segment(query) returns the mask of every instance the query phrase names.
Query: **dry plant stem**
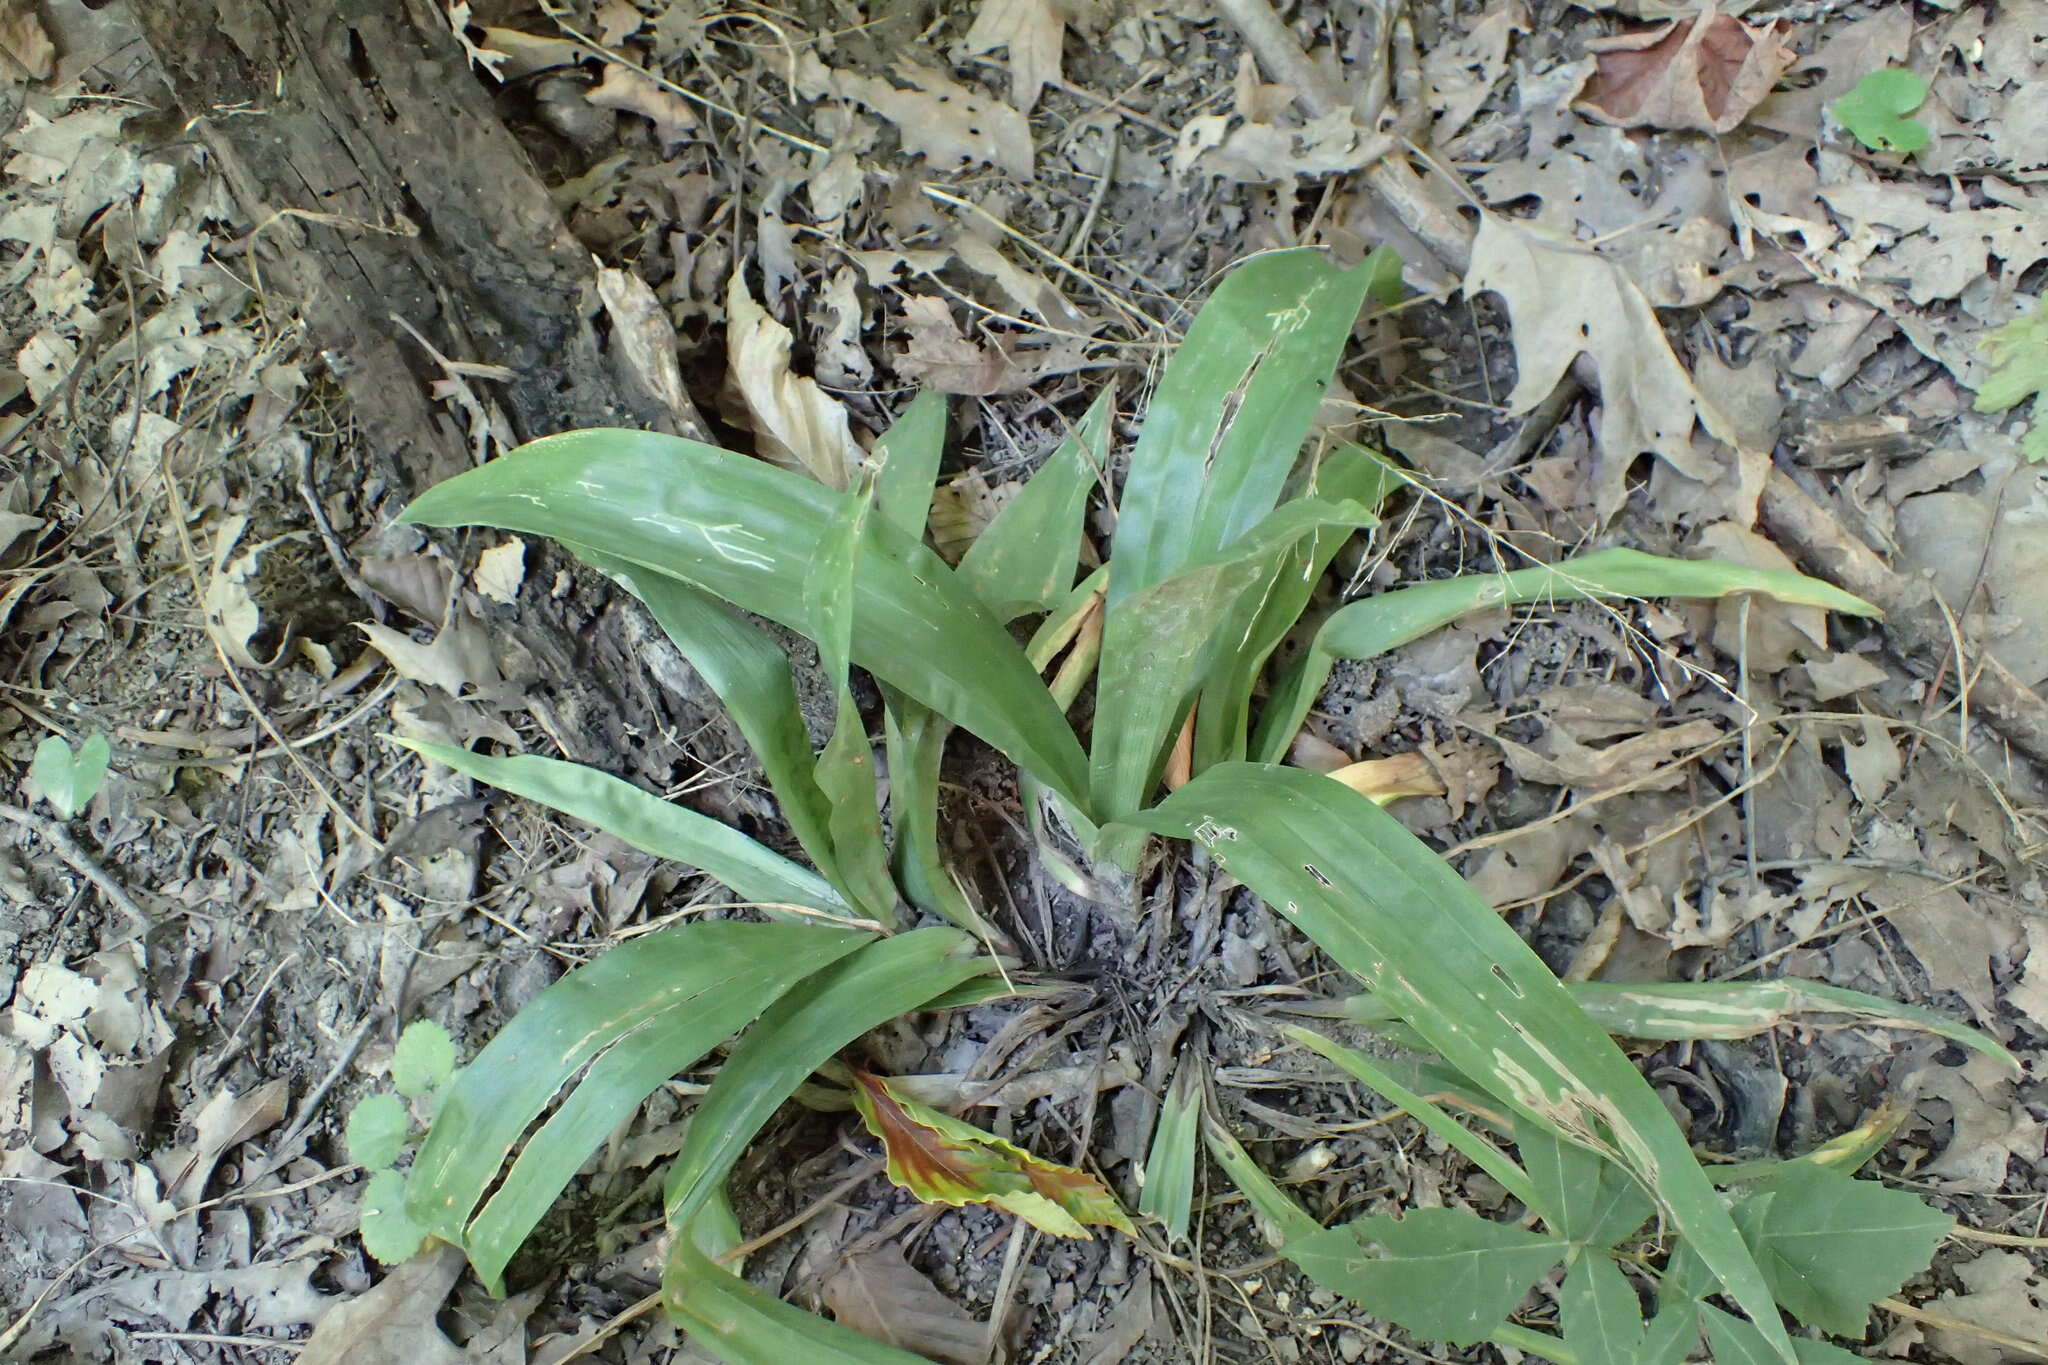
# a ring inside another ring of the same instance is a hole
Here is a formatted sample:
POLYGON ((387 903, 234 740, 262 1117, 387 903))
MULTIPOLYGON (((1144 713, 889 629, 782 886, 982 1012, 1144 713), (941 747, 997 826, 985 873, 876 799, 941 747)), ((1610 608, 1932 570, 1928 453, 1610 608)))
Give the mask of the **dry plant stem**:
POLYGON ((39 836, 78 874, 91 883, 117 909, 130 919, 142 934, 158 928, 158 921, 142 909, 122 887, 108 875, 59 822, 28 810, 0 802, 0 817, 39 836))
POLYGON ((1883 1299, 1876 1304, 1879 1308, 1906 1319, 1945 1330, 1965 1334, 1996 1345, 2004 1349, 2022 1352, 2035 1359, 2048 1360, 2048 1343, 2031 1341, 1986 1327, 1949 1314, 1913 1306, 1895 1299, 1883 1299))
MULTIPOLYGON (((1915 609, 1911 582, 1891 570, 1824 505, 1806 492, 1783 471, 1774 469, 1766 482, 1758 508, 1766 526, 1781 545, 1828 581, 1877 605, 1886 612, 1885 634, 1897 653, 1915 662, 1942 658, 1955 644, 1939 614, 1915 609)), ((1970 707, 2022 754, 2048 766, 2048 701, 1987 653, 1982 656, 1973 683, 1961 683, 1968 675, 1958 666, 1959 685, 1968 685, 1970 707)))

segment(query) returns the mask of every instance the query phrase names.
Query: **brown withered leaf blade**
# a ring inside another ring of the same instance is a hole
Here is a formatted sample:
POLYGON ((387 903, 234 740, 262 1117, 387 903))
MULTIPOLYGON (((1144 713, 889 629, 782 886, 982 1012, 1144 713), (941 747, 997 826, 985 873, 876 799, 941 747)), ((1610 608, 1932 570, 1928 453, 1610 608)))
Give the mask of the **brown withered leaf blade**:
POLYGON ((824 1281, 820 1293, 837 1321, 862 1335, 948 1365, 979 1365, 987 1359, 987 1328, 935 1287, 931 1280, 909 1263, 896 1245, 890 1244, 846 1258, 824 1281))
POLYGON ((1736 128, 1771 91, 1796 54, 1781 41, 1776 24, 1753 27, 1719 12, 1711 1, 1699 15, 1658 28, 1597 39, 1588 44, 1597 64, 1577 95, 1576 107, 1596 119, 1626 127, 1650 127, 1726 133, 1736 128))
POLYGON ((954 1206, 981 1203, 1009 1211, 1050 1235, 1089 1239, 1088 1226, 1110 1226, 1132 1234, 1132 1224, 1113 1194, 1094 1177, 1077 1169, 1047 1162, 1008 1142, 907 1097, 881 1077, 857 1069, 853 1072, 855 1104, 870 1131, 885 1143, 889 1179, 924 1201, 954 1206))

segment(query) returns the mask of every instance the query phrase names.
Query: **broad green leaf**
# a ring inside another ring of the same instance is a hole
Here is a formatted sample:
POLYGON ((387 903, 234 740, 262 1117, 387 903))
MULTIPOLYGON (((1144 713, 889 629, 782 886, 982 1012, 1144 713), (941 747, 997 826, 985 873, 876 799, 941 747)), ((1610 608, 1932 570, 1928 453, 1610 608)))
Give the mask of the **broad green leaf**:
POLYGON ((1109 460, 1110 424, 1114 414, 1114 387, 1100 394, 1074 430, 1013 497, 1007 501, 962 558, 957 572, 999 620, 1050 610, 1073 585, 1089 492, 1103 476, 1109 460))
POLYGON ((1913 1110, 1911 1100, 1891 1093, 1872 1114, 1856 1127, 1795 1158, 1785 1159, 1764 1159, 1717 1165, 1709 1169, 1716 1184, 1728 1185, 1770 1178, 1787 1164, 1798 1163, 1816 1164, 1851 1176, 1879 1152, 1913 1110))
POLYGON ((1954 1220, 1909 1193, 1809 1163, 1787 1163, 1779 1172, 1745 1190, 1733 1213, 1781 1304, 1802 1321, 1840 1335, 1861 1336, 1867 1328, 1872 1303, 1893 1295, 1909 1276, 1926 1269, 1939 1242, 1953 1230, 1954 1220))
POLYGON ((1399 1219, 1368 1216, 1286 1244, 1285 1254, 1319 1285, 1349 1297, 1371 1313, 1428 1340, 1465 1346, 1489 1338, 1530 1290, 1568 1252, 1570 1243, 1453 1209, 1413 1209, 1399 1219))
POLYGON ((2030 397, 2034 400, 2028 428, 2020 446, 2028 461, 2038 464, 2048 462, 2048 310, 2037 297, 2031 311, 1989 332, 1981 344, 1990 365, 1990 375, 1976 394, 1973 407, 1980 413, 2000 413, 2030 397))
POLYGON ((1185 1239, 1191 1220, 1196 1169, 1197 1140, 1202 1111, 1202 1076, 1200 1059, 1191 1054, 1182 1058, 1161 1107, 1150 1150, 1144 1166, 1139 1213, 1160 1221, 1171 1243, 1185 1239))
POLYGON ((592 824, 643 851, 694 866, 730 888, 745 901, 786 917, 792 906, 831 919, 852 920, 855 911, 822 878, 720 822, 664 800, 625 781, 575 763, 529 755, 500 758, 429 742, 399 739, 400 744, 467 775, 592 824))
POLYGON ((1329 529, 1371 524, 1373 515, 1358 503, 1302 498, 1281 507, 1221 552, 1183 564, 1171 577, 1118 599, 1124 565, 1117 559, 1109 580, 1091 753, 1092 791, 1097 812, 1113 818, 1143 806, 1158 780, 1169 743, 1220 649, 1237 645, 1249 619, 1239 619, 1235 635, 1226 625, 1240 609, 1253 611, 1283 567, 1286 555, 1303 539, 1329 529))
POLYGON ((1916 153, 1929 145, 1932 135, 1927 125, 1907 117, 1925 101, 1930 86, 1926 77, 1902 68, 1882 68, 1869 72, 1829 107, 1836 120, 1865 146, 1877 152, 1916 153))
MULTIPOLYGON (((1772 1365, 1783 1358, 1774 1353, 1755 1324, 1735 1317, 1710 1305, 1702 1304, 1699 1308, 1716 1365, 1772 1365)), ((1833 1344, 1801 1338, 1793 1341, 1797 1365, 1863 1365, 1860 1357, 1833 1344)))
POLYGON ((953 929, 927 928, 879 941, 828 966, 774 1003, 742 1038, 695 1109, 667 1181, 665 1206, 672 1227, 688 1223, 717 1191, 749 1142, 802 1081, 861 1035, 920 1007, 995 966, 989 959, 974 956, 975 944, 953 929))
POLYGON ((422 1249, 429 1234, 407 1211, 407 1175, 389 1169, 376 1172, 367 1183, 363 1191, 359 1208, 359 1227, 364 1249, 381 1264, 395 1265, 409 1259, 422 1249))
MULTIPOLYGON (((810 625, 803 581, 813 553, 845 497, 798 475, 703 444, 653 433, 593 429, 544 438, 436 486, 408 507, 402 520, 427 525, 489 525, 588 546, 695 585, 731 603, 798 631, 810 625)), ((1071 729, 1002 626, 938 557, 923 546, 895 546, 866 555, 855 589, 853 661, 999 749, 1049 787, 1078 802, 1086 783, 1084 758, 1071 729)))
MULTIPOLYGON (((1210 770, 1132 822, 1155 833, 1198 840, 1218 865, 1276 908, 1385 1001, 1449 1063, 1494 1094, 1504 1104, 1621 1160, 1649 1187, 1738 1304, 1761 1318, 1776 1312, 1764 1278, 1668 1111, 1622 1052, 1581 1009, 1535 953, 1446 863, 1370 800, 1316 773, 1267 765, 1224 764, 1210 770)), ((1790 1361, 1790 1345, 1779 1327, 1780 1356, 1790 1361)))
POLYGON ((1573 983, 1571 990, 1578 1004, 1612 1033, 1629 1037, 1664 1040, 1741 1039, 1802 1020, 1839 1016, 1861 1025, 1907 1029, 1938 1035, 1991 1057, 2016 1071, 2020 1064, 2011 1053, 1987 1035, 1935 1011, 1817 982, 1784 979, 1768 981, 1633 983, 1573 983))
POLYGON ((1493 1178, 1512 1196, 1531 1209, 1541 1206, 1529 1174, 1492 1143, 1459 1122, 1436 1103, 1406 1087, 1371 1057, 1304 1028, 1283 1027, 1285 1036, 1313 1050, 1346 1071, 1457 1150, 1493 1178))
POLYGON ((891 818, 895 836, 894 871, 906 897, 920 908, 943 917, 986 941, 998 936, 951 873, 942 854, 939 833, 940 786, 945 744, 953 728, 945 719, 892 688, 884 687, 885 744, 888 757, 891 818))
POLYGON ((715 1264, 685 1235, 673 1238, 663 1274, 662 1301, 673 1322, 687 1334, 689 1342, 729 1365, 929 1365, 925 1358, 880 1343, 776 1299, 715 1264))
POLYGON ((836 865, 828 831, 829 803, 816 784, 811 739, 798 702, 787 656, 776 642, 715 597, 680 580, 646 570, 616 557, 579 545, 576 555, 611 577, 640 599, 693 669, 718 698, 752 749, 791 831, 826 881, 837 882, 836 865))
POLYGON ((1274 508, 1377 271, 1364 267, 1342 272, 1313 250, 1285 250, 1255 256, 1231 269, 1200 309, 1151 398, 1119 497, 1112 559, 1117 567, 1110 589, 1111 612, 1184 569, 1234 546, 1274 508))
POLYGON ((836 694, 835 726, 814 767, 815 781, 828 802, 828 825, 840 890, 848 899, 884 925, 894 927, 898 895, 890 872, 888 848, 883 834, 872 745, 851 688, 850 667, 855 582, 860 574, 874 493, 868 485, 841 506, 816 549, 807 586, 811 636, 818 644, 821 668, 836 694))
POLYGON ((790 986, 868 941, 869 935, 812 925, 718 922, 691 922, 629 941, 553 983, 514 1017, 441 1094, 435 1119, 411 1169, 408 1210, 429 1232, 499 1266, 596 1146, 653 1088, 743 1028, 790 986), (554 1117, 531 1139, 492 1200, 490 1243, 474 1245, 469 1229, 471 1214, 528 1126, 587 1067, 590 1072, 554 1117), (637 1095, 626 1091, 651 1075, 637 1095))
MULTIPOLYGON (((1252 695, 1260 674, 1273 652, 1298 623, 1328 565, 1354 532, 1350 526, 1325 527, 1299 542, 1288 553, 1255 608, 1251 624, 1234 646, 1226 636, 1221 656, 1204 685, 1197 717, 1192 771, 1199 772, 1216 763, 1246 758, 1252 695)), ((1354 502, 1375 514, 1388 495, 1403 483, 1402 477, 1383 457, 1348 441, 1332 448, 1311 474, 1305 493, 1325 500, 1354 502)))
POLYGON ((1402 301, 1403 262, 1397 250, 1391 247, 1381 246, 1369 253, 1358 267, 1368 273, 1367 297, 1385 308, 1390 308, 1402 301))
POLYGON ((1645 1326, 1637 1296, 1620 1269, 1605 1254, 1595 1251, 1581 1254, 1568 1271, 1559 1294, 1560 1318, 1564 1341, 1583 1365, 1651 1365, 1645 1354, 1645 1326))
POLYGON ((1623 1166, 1559 1136, 1546 1124, 1523 1117, 1516 1124, 1517 1148, 1535 1186, 1535 1198, 1527 1203, 1555 1233, 1596 1251, 1614 1245, 1636 1232, 1656 1212, 1654 1204, 1623 1166))
POLYGON ((105 781, 111 753, 109 741, 104 734, 95 734, 87 738, 75 753, 61 736, 51 734, 39 744, 31 761, 28 775, 29 785, 49 803, 60 820, 68 821, 88 806, 105 781))
POLYGON ((913 542, 922 540, 931 511, 934 487, 943 455, 947 414, 946 397, 935 390, 921 391, 876 444, 875 508, 884 524, 913 542))
POLYGON ((396 1044, 391 1064, 392 1083, 399 1094, 417 1099, 430 1094, 453 1076, 456 1064, 455 1043, 445 1028, 430 1019, 419 1019, 406 1026, 396 1044))
POLYGON ((923 1201, 959 1207, 980 1202, 1008 1211, 1053 1236, 1089 1239, 1088 1226, 1110 1226, 1131 1234, 1134 1228, 1113 1195, 1094 1177, 1075 1168, 1058 1165, 908 1097, 879 1076, 857 1069, 852 1072, 854 1103, 868 1129, 885 1144, 889 1179, 923 1201))
POLYGON ((1754 569, 1712 561, 1668 559, 1629 549, 1608 549, 1545 566, 1495 574, 1465 576, 1419 584, 1350 603, 1327 616, 1311 645, 1279 680, 1260 721, 1252 753, 1263 761, 1275 762, 1286 753, 1337 658, 1369 659, 1419 638, 1471 612, 1506 605, 1575 600, 1675 597, 1712 599, 1750 591, 1795 605, 1811 605, 1867 617, 1879 614, 1872 605, 1829 584, 1790 571, 1754 569))
POLYGON ((397 1094, 379 1091, 365 1096, 351 1110, 346 1124, 345 1137, 346 1149, 350 1160, 373 1171, 391 1166, 402 1152, 411 1128, 410 1118, 403 1102, 397 1094))

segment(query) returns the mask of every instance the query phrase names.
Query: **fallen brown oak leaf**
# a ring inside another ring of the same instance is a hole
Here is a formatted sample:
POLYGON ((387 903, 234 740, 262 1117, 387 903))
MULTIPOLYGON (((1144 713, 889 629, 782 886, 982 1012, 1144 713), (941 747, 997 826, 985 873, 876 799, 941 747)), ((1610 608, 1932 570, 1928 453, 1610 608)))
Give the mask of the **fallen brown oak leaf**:
POLYGON ((1710 0, 1699 15, 1652 29, 1592 40, 1587 46, 1597 63, 1575 96, 1575 108, 1598 120, 1620 126, 1692 130, 1720 134, 1733 131, 1770 92, 1796 55, 1781 41, 1776 23, 1753 27, 1718 12, 1714 0, 1710 0))

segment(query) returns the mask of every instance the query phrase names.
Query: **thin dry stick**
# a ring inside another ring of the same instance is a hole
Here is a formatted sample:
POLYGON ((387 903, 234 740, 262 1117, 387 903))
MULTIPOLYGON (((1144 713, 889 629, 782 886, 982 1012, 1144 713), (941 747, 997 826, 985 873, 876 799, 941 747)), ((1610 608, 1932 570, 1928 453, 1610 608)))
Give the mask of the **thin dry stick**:
POLYGON ((1879 1300, 1877 1306, 1898 1316, 1945 1330, 1969 1335, 2006 1349, 2024 1352, 2038 1359, 2048 1360, 2048 1344, 2024 1339, 1940 1311, 1916 1307, 1895 1299, 1879 1300))
POLYGON ((117 882, 113 880, 77 842, 59 822, 11 804, 0 803, 0 817, 32 832, 41 838, 77 873, 99 890, 111 904, 134 922, 141 932, 146 933, 158 928, 158 921, 142 909, 117 882))

